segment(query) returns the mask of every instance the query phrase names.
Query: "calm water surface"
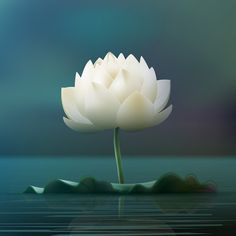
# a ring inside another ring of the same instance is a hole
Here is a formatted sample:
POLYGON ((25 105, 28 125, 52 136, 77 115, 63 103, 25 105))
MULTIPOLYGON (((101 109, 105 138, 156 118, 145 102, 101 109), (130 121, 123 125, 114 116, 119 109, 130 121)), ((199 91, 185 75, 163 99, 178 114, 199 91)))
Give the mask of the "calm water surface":
POLYGON ((22 193, 29 184, 44 186, 48 181, 59 178, 69 179, 75 181, 85 176, 93 176, 103 180, 116 181, 116 171, 113 157, 74 158, 16 157, 7 158, 3 156, 0 160, 1 169, 0 174, 0 236, 17 235, 101 235, 187 235, 235 235, 236 227, 236 158, 175 158, 124 158, 124 165, 127 182, 135 182, 152 180, 168 172, 174 172, 182 176, 189 174, 195 174, 202 181, 211 180, 217 184, 219 192, 215 194, 161 195, 134 195, 130 196, 104 195, 35 195, 22 193))
POLYGON ((102 235, 206 235, 234 235, 233 233, 236 229, 236 207, 235 194, 205 195, 176 195, 142 196, 138 195, 132 196, 92 195, 46 195, 42 196, 13 194, 0 195, 0 235, 102 235))

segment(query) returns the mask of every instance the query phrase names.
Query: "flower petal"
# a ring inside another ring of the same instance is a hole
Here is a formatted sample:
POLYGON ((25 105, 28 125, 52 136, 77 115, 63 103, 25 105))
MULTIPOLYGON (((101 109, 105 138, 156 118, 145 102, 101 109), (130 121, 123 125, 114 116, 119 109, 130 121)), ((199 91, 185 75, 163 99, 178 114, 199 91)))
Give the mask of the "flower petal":
POLYGON ((72 120, 65 117, 63 117, 63 119, 66 125, 71 129, 77 131, 84 132, 88 132, 97 131, 97 130, 94 125, 90 124, 86 124, 78 122, 76 122, 72 120))
POLYGON ((125 63, 126 63, 127 66, 137 65, 140 63, 138 61, 133 54, 130 54, 126 59, 125 63))
POLYGON ((118 59, 118 63, 121 65, 125 62, 125 58, 123 54, 124 53, 120 53, 117 59, 118 59))
POLYGON ((170 94, 170 80, 158 80, 157 83, 157 95, 154 103, 155 111, 156 112, 162 111, 161 110, 165 107, 168 102, 170 94))
POLYGON ((149 68, 146 62, 142 56, 140 58, 140 65, 144 71, 148 71, 149 69, 149 68))
POLYGON ((116 77, 110 86, 109 91, 113 94, 122 102, 132 93, 135 91, 139 91, 141 87, 141 82, 131 75, 128 71, 124 70, 121 70, 116 77))
POLYGON ((85 66, 83 71, 82 74, 81 78, 84 80, 87 79, 91 79, 93 77, 94 73, 94 66, 91 60, 89 60, 85 66))
POLYGON ((129 96, 123 103, 120 108, 117 115, 117 121, 118 127, 119 127, 125 130, 130 131, 140 130, 150 126, 152 124, 154 115, 154 111, 153 104, 139 92, 135 92, 129 96))
POLYGON ((155 99, 157 94, 157 83, 156 76, 155 72, 153 68, 152 67, 149 71, 144 74, 144 79, 141 90, 141 93, 145 96, 150 99, 151 102, 154 102, 155 99))
POLYGON ((87 93, 88 95, 89 90, 91 87, 91 83, 90 79, 87 80, 81 79, 78 82, 76 87, 74 88, 76 89, 75 92, 76 101, 78 108, 80 112, 83 116, 86 116, 85 107, 85 97, 87 93))
POLYGON ((98 58, 94 64, 94 67, 101 65, 103 61, 103 59, 99 58, 98 58))
POLYGON ((123 64, 122 68, 123 68, 136 75, 138 73, 139 75, 139 68, 140 70, 139 63, 135 57, 131 54, 126 58, 126 59, 124 63, 123 64))
POLYGON ((104 58, 104 62, 105 60, 114 62, 117 58, 116 57, 113 53, 109 52, 108 52, 104 58))
POLYGON ((79 83, 80 78, 81 79, 79 74, 80 73, 76 72, 75 79, 75 87, 77 87, 79 83))
POLYGON ((75 94, 76 90, 74 87, 69 87, 67 88, 63 88, 61 89, 61 93, 62 105, 67 117, 74 121, 79 122, 86 124, 91 124, 91 123, 88 119, 81 115, 81 114, 79 111, 77 103, 75 94))
POLYGON ((99 83, 105 86, 105 87, 109 87, 111 83, 113 80, 113 79, 109 73, 108 74, 106 70, 105 70, 103 66, 99 66, 95 68, 95 72, 93 80, 94 82, 99 83))
POLYGON ((114 78, 117 74, 119 70, 119 66, 118 61, 115 55, 110 52, 105 56, 103 65, 107 71, 111 76, 112 77, 114 78))
POLYGON ((131 54, 126 58, 126 59, 122 66, 122 69, 124 69, 128 71, 133 77, 134 78, 137 80, 139 80, 142 84, 143 80, 143 72, 141 68, 140 69, 140 64, 136 58, 131 54))
POLYGON ((173 106, 171 105, 164 110, 158 113, 154 116, 154 120, 153 125, 157 125, 161 123, 168 118, 168 117, 171 113, 172 112, 172 108, 173 106))
POLYGON ((116 127, 116 117, 120 104, 118 100, 102 85, 94 82, 92 82, 92 85, 85 98, 85 107, 86 117, 88 117, 94 125, 96 127, 98 127, 102 129, 107 129, 116 127))

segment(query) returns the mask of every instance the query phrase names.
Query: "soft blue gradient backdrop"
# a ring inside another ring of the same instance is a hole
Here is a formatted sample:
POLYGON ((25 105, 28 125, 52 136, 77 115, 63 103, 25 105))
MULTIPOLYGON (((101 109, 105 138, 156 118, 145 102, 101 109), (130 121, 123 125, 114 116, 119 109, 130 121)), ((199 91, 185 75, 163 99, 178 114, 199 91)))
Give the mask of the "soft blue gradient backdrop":
POLYGON ((131 53, 138 57, 143 56, 156 71, 159 79, 166 78, 172 81, 171 102, 174 106, 174 111, 168 120, 160 126, 136 133, 122 133, 122 148, 124 153, 152 155, 165 154, 211 154, 215 155, 236 154, 236 44, 235 12, 236 0, 208 0, 202 1, 196 0, 110 1, 98 1, 26 0, 0 0, 0 95, 1 103, 0 126, 0 154, 43 154, 54 155, 112 154, 112 132, 108 131, 94 134, 82 134, 71 131, 62 122, 63 112, 60 99, 60 88, 73 85, 75 72, 81 72, 87 60, 103 56, 110 50, 117 55, 120 51, 127 55, 131 53))

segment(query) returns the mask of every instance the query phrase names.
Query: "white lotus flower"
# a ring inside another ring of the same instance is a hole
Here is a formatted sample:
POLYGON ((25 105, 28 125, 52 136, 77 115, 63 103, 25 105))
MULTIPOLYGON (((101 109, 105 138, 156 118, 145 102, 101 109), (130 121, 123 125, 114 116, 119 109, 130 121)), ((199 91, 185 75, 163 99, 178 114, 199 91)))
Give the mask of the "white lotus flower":
POLYGON ((127 131, 134 131, 157 125, 166 119, 170 114, 172 110, 172 106, 165 108, 168 102, 170 94, 170 80, 157 80, 155 72, 153 68, 149 68, 142 56, 139 61, 131 54, 126 59, 122 53, 117 58, 112 53, 108 53, 104 59, 98 58, 94 65, 90 59, 86 65, 81 76, 77 72, 75 79, 75 87, 62 88, 62 104, 67 117, 64 117, 65 124, 72 129, 78 131, 96 131, 108 129, 120 128, 127 131))
POLYGON ((172 110, 172 106, 165 108, 168 102, 170 93, 170 80, 156 80, 156 75, 154 69, 148 67, 144 59, 141 57, 139 62, 131 53, 126 59, 122 53, 116 58, 112 53, 108 53, 103 60, 100 58, 93 64, 90 60, 86 65, 81 76, 76 72, 75 87, 62 88, 62 104, 67 117, 64 117, 65 124, 72 129, 78 131, 96 131, 108 129, 114 129, 114 149, 116 161, 119 183, 124 183, 124 179, 122 167, 119 137, 119 128, 128 131, 134 131, 157 125, 166 119, 170 114, 172 110))

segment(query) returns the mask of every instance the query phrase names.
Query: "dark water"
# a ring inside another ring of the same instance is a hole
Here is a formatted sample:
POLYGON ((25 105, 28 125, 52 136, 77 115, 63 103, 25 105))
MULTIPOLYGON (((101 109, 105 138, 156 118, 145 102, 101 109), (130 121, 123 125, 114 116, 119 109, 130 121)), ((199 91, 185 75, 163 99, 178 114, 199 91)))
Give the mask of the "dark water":
POLYGON ((181 195, 135 196, 89 195, 45 195, 41 196, 21 194, 29 184, 43 187, 48 181, 60 178, 76 181, 85 176, 93 176, 101 180, 116 182, 117 178, 114 157, 82 157, 78 158, 56 157, 35 157, 0 157, 0 236, 23 235, 84 235, 88 236, 95 235, 133 235, 221 235, 225 236, 235 235, 236 227, 236 158, 219 157, 215 158, 201 157, 190 157, 180 158, 176 157, 162 158, 147 157, 131 158, 124 157, 123 160, 126 182, 140 182, 153 180, 168 172, 174 172, 183 177, 187 174, 195 174, 200 181, 214 181, 218 188, 218 194, 205 195, 181 195))
POLYGON ((0 235, 87 235, 175 235, 233 235, 236 228, 236 195, 227 193, 222 194, 198 195, 174 195, 142 196, 138 195, 130 196, 98 195, 46 195, 40 196, 34 195, 12 194, 5 195, 1 193, 0 200, 0 235))

